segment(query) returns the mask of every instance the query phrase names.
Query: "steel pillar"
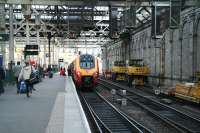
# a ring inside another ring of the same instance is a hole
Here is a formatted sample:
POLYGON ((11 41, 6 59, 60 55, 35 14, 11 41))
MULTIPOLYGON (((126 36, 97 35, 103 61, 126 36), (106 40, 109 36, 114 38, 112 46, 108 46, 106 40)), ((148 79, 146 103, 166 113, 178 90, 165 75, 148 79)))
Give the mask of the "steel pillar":
POLYGON ((55 49, 55 43, 53 43, 52 54, 52 58, 53 56, 52 60, 52 64, 55 64, 55 53, 54 55, 55 49))
POLYGON ((44 59, 43 66, 44 67, 46 67, 46 43, 42 44, 44 45, 44 58, 43 61, 44 59))
MULTIPOLYGON (((39 35, 40 29, 40 16, 38 12, 36 10, 35 12, 37 13, 35 21, 36 27, 36 39, 37 37, 36 42, 37 46, 38 44, 39 49, 38 49, 40 53, 41 49, 40 44, 40 33, 39 35)), ((42 64, 40 56, 37 56, 38 63, 41 65, 42 64)))
POLYGON ((137 7, 135 6, 131 6, 130 9, 130 18, 133 18, 128 20, 131 20, 130 24, 132 24, 130 25, 135 27, 136 25, 136 11, 137 7))
POLYGON ((108 53, 108 49, 106 45, 105 48, 105 66, 107 71, 109 68, 108 53))
POLYGON ((174 49, 173 42, 173 38, 174 30, 172 29, 170 29, 170 45, 171 45, 170 49, 171 59, 171 63, 170 61, 171 65, 170 63, 171 67, 171 77, 170 75, 171 79, 171 85, 173 85, 173 79, 174 75, 173 77, 174 71, 174 67, 173 69, 174 65, 173 61, 174 53, 174 49))
MULTIPOLYGON (((38 46, 39 48, 40 46, 40 40, 39 33, 39 29, 37 27, 37 38, 36 42, 38 46)), ((39 61, 41 60, 39 59, 38 57, 39 61)), ((39 63, 40 65, 40 62, 39 63)))
POLYGON ((13 19, 14 19, 13 16, 13 6, 11 3, 9 6, 9 31, 10 29, 9 36, 9 62, 14 61, 14 34, 13 19))
MULTIPOLYGON (((26 45, 29 45, 30 40, 29 37, 30 37, 29 30, 29 21, 30 20, 26 19, 26 45)), ((27 55, 24 55, 25 57, 24 57, 26 61, 26 56, 27 55)))
POLYGON ((51 37, 51 32, 46 33, 49 35, 47 35, 48 41, 48 48, 49 60, 49 64, 47 65, 51 65, 51 54, 50 47, 51 39, 52 35, 51 37))
MULTIPOLYGON (((0 4, 0 32, 1 34, 5 34, 5 5, 4 4, 0 4)), ((1 49, 0 53, 2 54, 3 58, 3 60, 2 65, 5 66, 5 42, 2 37, 2 40, 0 40, 1 49)))
MULTIPOLYGON (((26 18, 26 45, 29 45, 30 43, 30 37, 29 39, 30 35, 29 20, 31 17, 31 9, 30 11, 31 6, 29 5, 25 5, 23 6, 22 7, 23 11, 24 10, 23 16, 24 15, 25 20, 26 18)), ((26 54, 24 54, 24 58, 26 61, 26 54)))

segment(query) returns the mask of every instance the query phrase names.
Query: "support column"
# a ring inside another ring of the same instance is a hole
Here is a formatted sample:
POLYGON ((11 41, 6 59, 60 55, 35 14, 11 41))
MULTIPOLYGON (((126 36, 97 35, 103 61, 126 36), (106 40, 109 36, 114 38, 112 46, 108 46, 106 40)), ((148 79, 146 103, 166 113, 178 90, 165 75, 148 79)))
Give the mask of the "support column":
MULTIPOLYGON (((134 30, 134 28, 136 25, 136 6, 131 6, 130 9, 129 13, 128 16, 129 14, 128 18, 132 18, 133 19, 128 19, 129 23, 129 26, 132 28, 129 30, 130 34, 133 33, 132 32, 132 30, 134 30)), ((132 38, 131 35, 130 36, 129 38, 128 36, 127 42, 128 48, 129 50, 127 56, 127 60, 130 60, 131 58, 131 51, 132 53, 131 48, 131 42, 132 38)))
POLYGON ((51 37, 51 32, 46 33, 49 35, 47 35, 48 41, 48 48, 49 60, 49 64, 47 65, 51 65, 51 54, 50 47, 51 39, 52 35, 51 37))
POLYGON ((113 34, 112 25, 112 7, 113 6, 109 5, 109 37, 112 38, 112 32, 113 34))
POLYGON ((170 43, 171 47, 170 51, 171 55, 171 85, 173 85, 173 78, 174 76, 173 77, 174 71, 174 66, 173 62, 174 54, 173 39, 173 35, 174 33, 173 29, 170 29, 170 43))
MULTIPOLYGON (((30 40, 29 37, 30 36, 29 31, 29 21, 30 20, 26 19, 26 45, 29 45, 30 40)), ((26 54, 24 57, 25 61, 26 59, 26 54)))
MULTIPOLYGON (((32 5, 23 5, 22 8, 23 13, 24 17, 26 20, 26 45, 29 45, 30 39, 29 41, 30 33, 29 30, 30 32, 29 24, 29 20, 31 17, 31 8, 30 10, 31 6, 32 5)), ((26 53, 24 53, 24 60, 26 60, 26 53)))
POLYGON ((3 39, 3 35, 5 35, 5 5, 4 4, 0 4, 0 31, 1 37, 0 41, 1 49, 0 53, 2 56, 3 61, 2 62, 2 66, 5 66, 5 39, 3 39))
MULTIPOLYGON (((46 43, 43 43, 44 53, 43 66, 45 69, 46 67, 46 43)), ((46 42, 46 41, 45 40, 45 42, 46 42)))
POLYGON ((14 17, 13 19, 13 6, 11 3, 9 6, 9 31, 10 29, 9 36, 9 62, 15 61, 14 60, 14 34, 13 21, 14 17))
POLYGON ((105 47, 105 60, 106 70, 110 69, 109 68, 108 55, 108 49, 106 45, 105 47))
MULTIPOLYGON (((36 43, 38 46, 40 50, 39 53, 41 51, 40 42, 40 33, 39 35, 40 29, 40 18, 39 13, 36 17, 35 23, 36 25, 36 43)), ((38 60, 40 65, 41 65, 41 61, 40 57, 36 60, 38 60)))
MULTIPOLYGON (((40 48, 40 40, 39 33, 39 29, 37 27, 37 35, 36 42, 39 48, 40 48)), ((39 63, 40 65, 40 58, 38 58, 39 63)))
POLYGON ((192 76, 192 80, 194 81, 196 77, 196 73, 198 69, 197 68, 197 57, 198 49, 197 51, 198 46, 197 41, 198 36, 197 35, 197 30, 194 30, 198 28, 196 24, 195 26, 195 15, 194 13, 192 17, 193 19, 193 44, 192 57, 193 57, 192 60, 193 58, 192 65, 192 74, 193 72, 192 76))
POLYGON ((125 12, 125 19, 127 24, 126 25, 126 26, 131 27, 135 27, 136 23, 136 8, 138 7, 134 6, 128 6, 129 8, 130 9, 125 12))
POLYGON ((164 81, 165 73, 165 36, 164 36, 161 43, 160 54, 160 74, 159 85, 162 85, 160 86, 164 85, 164 83, 165 79, 164 81))
MULTIPOLYGON (((54 57, 52 58, 52 64, 55 64, 55 54, 54 54, 55 53, 55 43, 53 43, 53 48, 52 48, 52 57, 54 57)), ((55 39, 54 39, 55 40, 55 39)), ((54 42, 55 42, 55 41, 54 42)))
POLYGON ((180 80, 182 83, 183 77, 183 66, 182 68, 183 64, 182 60, 183 58, 183 27, 181 27, 181 30, 179 34, 180 35, 179 39, 180 43, 180 80))

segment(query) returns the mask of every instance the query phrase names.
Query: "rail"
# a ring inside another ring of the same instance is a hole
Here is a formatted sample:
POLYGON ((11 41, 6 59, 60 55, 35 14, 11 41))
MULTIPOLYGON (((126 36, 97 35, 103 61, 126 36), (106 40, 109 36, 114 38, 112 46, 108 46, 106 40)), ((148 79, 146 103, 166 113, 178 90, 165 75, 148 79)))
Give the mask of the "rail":
POLYGON ((126 117, 117 109, 105 99, 97 92, 81 92, 81 96, 84 100, 84 101, 87 105, 87 106, 90 110, 96 120, 96 121, 101 129, 102 132, 107 132, 111 133, 120 132, 126 132, 126 133, 130 132, 131 133, 133 132, 140 133, 144 132, 135 125, 126 117))
POLYGON ((104 84, 103 85, 108 87, 109 88, 114 88, 117 90, 123 89, 127 90, 128 94, 128 96, 126 96, 127 99, 150 111, 170 124, 179 130, 185 132, 200 132, 200 120, 197 119, 193 117, 183 113, 178 110, 166 105, 159 102, 154 99, 147 97, 149 96, 144 96, 128 89, 126 87, 118 85, 114 83, 104 80, 101 79, 100 81, 104 84))

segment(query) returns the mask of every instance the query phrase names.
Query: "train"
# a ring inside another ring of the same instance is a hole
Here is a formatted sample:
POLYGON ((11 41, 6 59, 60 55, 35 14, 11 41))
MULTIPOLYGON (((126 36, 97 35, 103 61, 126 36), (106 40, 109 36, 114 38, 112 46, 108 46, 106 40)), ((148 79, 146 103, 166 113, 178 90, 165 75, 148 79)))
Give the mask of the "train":
POLYGON ((87 88, 89 89, 97 85, 97 81, 99 76, 99 65, 98 58, 95 57, 89 54, 80 54, 82 55, 78 55, 69 66, 67 70, 69 74, 70 75, 71 75, 74 82, 77 88, 87 88))

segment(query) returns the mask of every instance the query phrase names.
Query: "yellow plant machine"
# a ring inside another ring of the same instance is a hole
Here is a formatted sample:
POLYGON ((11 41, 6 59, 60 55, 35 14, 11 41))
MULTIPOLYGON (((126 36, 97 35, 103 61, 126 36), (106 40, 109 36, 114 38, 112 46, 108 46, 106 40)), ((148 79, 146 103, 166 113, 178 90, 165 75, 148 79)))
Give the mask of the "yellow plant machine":
POLYGON ((134 60, 130 60, 128 64, 126 72, 127 76, 127 81, 129 86, 134 85, 132 84, 137 85, 144 85, 145 81, 147 81, 147 77, 150 72, 150 69, 146 66, 143 64, 143 60, 141 59, 132 59, 134 60))
POLYGON ((190 101, 197 103, 200 103, 200 72, 197 72, 196 75, 196 81, 192 83, 180 83, 176 84, 175 88, 173 89, 171 94, 175 96, 176 97, 190 101))
POLYGON ((124 61, 116 61, 115 60, 114 65, 112 68, 112 79, 115 80, 116 80, 120 81, 125 80, 126 66, 124 61))

